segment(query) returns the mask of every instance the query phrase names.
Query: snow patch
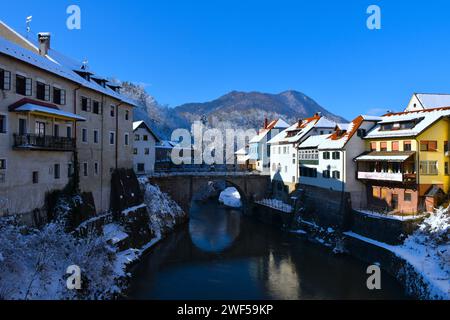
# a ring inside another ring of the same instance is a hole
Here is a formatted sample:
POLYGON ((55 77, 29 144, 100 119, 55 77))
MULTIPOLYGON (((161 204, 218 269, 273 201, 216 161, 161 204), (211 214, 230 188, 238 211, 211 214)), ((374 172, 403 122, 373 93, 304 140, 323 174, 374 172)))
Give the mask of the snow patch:
POLYGON ((226 206, 233 208, 241 208, 242 206, 241 197, 237 189, 233 187, 229 187, 222 191, 219 197, 219 202, 225 205, 226 206))

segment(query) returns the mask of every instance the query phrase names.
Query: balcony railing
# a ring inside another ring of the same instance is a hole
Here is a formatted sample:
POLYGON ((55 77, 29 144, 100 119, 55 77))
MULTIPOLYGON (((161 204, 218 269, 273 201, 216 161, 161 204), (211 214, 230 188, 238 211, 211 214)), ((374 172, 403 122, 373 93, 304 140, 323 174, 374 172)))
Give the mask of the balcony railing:
POLYGON ((65 152, 74 151, 76 146, 75 138, 60 137, 50 136, 44 136, 32 134, 24 134, 22 135, 18 134, 14 134, 14 143, 13 147, 17 149, 43 150, 50 151, 63 151, 65 152))
POLYGON ((400 182, 413 181, 417 178, 415 174, 398 173, 378 172, 358 172, 358 179, 363 180, 376 180, 381 181, 400 182))

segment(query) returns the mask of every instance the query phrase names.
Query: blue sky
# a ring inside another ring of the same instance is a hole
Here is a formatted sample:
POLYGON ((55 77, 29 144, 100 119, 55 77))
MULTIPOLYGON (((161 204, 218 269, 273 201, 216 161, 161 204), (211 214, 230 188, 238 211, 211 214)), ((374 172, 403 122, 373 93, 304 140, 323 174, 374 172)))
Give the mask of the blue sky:
POLYGON ((114 1, 50 1, 3 1, 0 18, 19 31, 25 31, 25 16, 33 15, 32 29, 34 33, 41 31, 52 31, 52 47, 70 56, 80 59, 88 59, 91 69, 98 73, 144 84, 149 92, 162 103, 174 106, 188 102, 201 102, 214 99, 232 90, 257 91, 276 93, 289 89, 294 89, 303 92, 331 111, 352 120, 357 114, 403 109, 413 92, 427 92, 450 93, 450 19, 450 2, 443 0, 416 1, 342 0, 252 1, 213 1, 114 1), (82 11, 82 29, 71 31, 66 28, 66 7, 71 4, 78 4, 82 11), (372 4, 380 5, 382 12, 382 29, 374 31, 366 29, 366 8, 372 4))

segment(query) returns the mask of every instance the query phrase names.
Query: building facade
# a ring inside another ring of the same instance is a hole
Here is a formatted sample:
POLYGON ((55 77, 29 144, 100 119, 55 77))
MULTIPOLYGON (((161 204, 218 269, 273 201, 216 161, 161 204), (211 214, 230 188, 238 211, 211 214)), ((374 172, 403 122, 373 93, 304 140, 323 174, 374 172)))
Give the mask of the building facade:
POLYGON ((156 153, 156 146, 160 141, 160 140, 147 124, 143 121, 138 121, 133 123, 134 145, 133 153, 134 157, 134 169, 137 174, 147 174, 151 173, 155 171, 156 153))
POLYGON ((297 147, 310 136, 317 135, 331 134, 336 126, 336 123, 319 114, 317 114, 312 117, 300 121, 286 129, 267 142, 271 149, 270 166, 270 170, 273 192, 276 197, 286 199, 288 195, 292 193, 296 188, 299 181, 299 167, 297 147))
POLYGON ((258 134, 249 141, 249 162, 252 169, 262 172, 270 172, 270 160, 271 152, 270 147, 269 149, 266 143, 282 131, 289 127, 289 126, 284 120, 280 119, 274 120, 269 123, 267 119, 265 119, 264 126, 263 128, 259 130, 258 134))
POLYGON ((358 179, 366 184, 369 208, 396 213, 413 213, 433 210, 433 207, 439 204, 443 196, 449 192, 449 148, 450 108, 439 108, 388 114, 382 117, 382 121, 366 136, 366 152, 356 158, 358 164, 357 175, 358 179))
POLYGON ((313 186, 338 192, 345 192, 350 194, 353 209, 354 208, 365 208, 367 204, 366 189, 364 184, 356 178, 356 164, 354 160, 360 154, 365 151, 365 142, 364 138, 367 132, 371 130, 381 118, 370 116, 359 116, 350 123, 344 124, 338 124, 332 134, 328 135, 311 136, 301 144, 299 146, 300 184, 313 186))
POLYGON ((131 134, 132 136, 133 102, 118 93, 119 88, 106 80, 88 71, 86 65, 78 64, 50 48, 50 33, 40 34, 36 43, 26 39, 0 21, 0 138, 0 214, 26 214, 43 207, 46 193, 64 188, 74 172, 74 166, 79 167, 80 181, 80 189, 84 192, 92 192, 97 212, 109 210, 110 204, 111 172, 117 168, 133 168, 131 134))

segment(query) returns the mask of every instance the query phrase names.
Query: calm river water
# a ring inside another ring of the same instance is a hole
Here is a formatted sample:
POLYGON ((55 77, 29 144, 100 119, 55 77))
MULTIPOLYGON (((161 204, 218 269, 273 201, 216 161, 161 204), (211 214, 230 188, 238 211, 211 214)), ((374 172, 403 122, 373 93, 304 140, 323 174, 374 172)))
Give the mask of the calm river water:
POLYGON ((297 235, 286 233, 243 216, 240 211, 225 209, 212 200, 206 203, 194 203, 190 215, 190 223, 177 231, 162 242, 138 264, 134 267, 129 299, 201 299, 354 299, 405 299, 402 288, 394 279, 386 274, 382 274, 382 291, 369 291, 366 286, 367 277, 366 272, 367 265, 348 256, 334 254, 326 248, 300 239, 297 235))

